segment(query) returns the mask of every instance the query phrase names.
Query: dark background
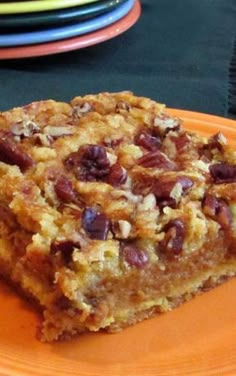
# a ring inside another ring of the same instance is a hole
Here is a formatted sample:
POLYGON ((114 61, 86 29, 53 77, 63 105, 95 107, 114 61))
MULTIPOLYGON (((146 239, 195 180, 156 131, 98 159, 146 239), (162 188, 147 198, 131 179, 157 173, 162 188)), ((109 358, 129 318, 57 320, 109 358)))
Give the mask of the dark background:
POLYGON ((133 90, 137 95, 147 96, 165 103, 170 107, 181 108, 231 117, 235 116, 234 112, 234 89, 235 79, 233 69, 233 50, 236 28, 236 0, 142 0, 142 15, 138 23, 129 30, 116 38, 98 45, 84 49, 57 55, 19 60, 0 61, 0 111, 41 99, 70 100, 73 96, 106 91, 133 90))

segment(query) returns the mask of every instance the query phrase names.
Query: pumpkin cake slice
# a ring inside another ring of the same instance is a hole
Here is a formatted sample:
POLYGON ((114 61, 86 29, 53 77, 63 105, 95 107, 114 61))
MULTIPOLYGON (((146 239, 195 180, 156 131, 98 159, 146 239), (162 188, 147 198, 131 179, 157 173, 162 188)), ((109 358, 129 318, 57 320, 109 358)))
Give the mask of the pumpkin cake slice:
POLYGON ((215 286, 236 273, 236 153, 229 148, 226 138, 219 132, 208 139, 183 129, 180 120, 165 114, 164 106, 146 98, 134 96, 131 92, 105 93, 74 98, 70 104, 56 102, 51 100, 38 102, 0 114, 0 274, 37 302, 44 312, 40 338, 44 341, 52 341, 70 337, 80 332, 101 330, 116 331, 160 312, 168 311, 200 292, 215 286))

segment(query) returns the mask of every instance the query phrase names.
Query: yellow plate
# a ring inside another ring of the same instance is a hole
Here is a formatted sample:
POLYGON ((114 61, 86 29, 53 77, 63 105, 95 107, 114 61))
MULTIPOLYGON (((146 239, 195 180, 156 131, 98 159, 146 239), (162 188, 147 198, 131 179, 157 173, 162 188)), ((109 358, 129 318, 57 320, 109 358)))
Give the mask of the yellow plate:
MULTIPOLYGON (((230 281, 194 299, 171 312, 160 315, 115 334, 99 333, 85 334, 71 340, 52 344, 44 344, 35 339, 36 327, 40 321, 40 317, 25 300, 17 296, 15 292, 4 284, 0 284, 0 375, 11 376, 137 376, 236 376, 236 301, 235 297, 236 285, 236 277, 230 281)), ((187 129, 197 131, 206 136, 222 131, 229 138, 229 142, 236 148, 236 122, 219 117, 178 110, 168 110, 172 114, 182 118, 187 129)))
POLYGON ((50 10, 73 7, 74 6, 78 6, 94 2, 99 0, 35 0, 33 1, 25 1, 4 3, 4 4, 0 3, 0 14, 12 14, 23 13, 38 12, 50 10))

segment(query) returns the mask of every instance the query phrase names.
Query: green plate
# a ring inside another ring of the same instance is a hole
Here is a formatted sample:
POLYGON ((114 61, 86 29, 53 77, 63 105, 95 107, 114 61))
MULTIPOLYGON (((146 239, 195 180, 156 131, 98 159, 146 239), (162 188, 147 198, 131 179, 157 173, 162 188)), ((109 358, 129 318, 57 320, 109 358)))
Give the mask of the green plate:
POLYGON ((35 13, 29 13, 13 15, 0 15, 0 28, 1 32, 8 32, 13 29, 20 28, 36 28, 39 26, 43 26, 60 25, 77 21, 88 19, 107 12, 115 8, 119 5, 123 3, 128 0, 103 0, 94 3, 82 6, 73 7, 73 8, 51 11, 35 13))

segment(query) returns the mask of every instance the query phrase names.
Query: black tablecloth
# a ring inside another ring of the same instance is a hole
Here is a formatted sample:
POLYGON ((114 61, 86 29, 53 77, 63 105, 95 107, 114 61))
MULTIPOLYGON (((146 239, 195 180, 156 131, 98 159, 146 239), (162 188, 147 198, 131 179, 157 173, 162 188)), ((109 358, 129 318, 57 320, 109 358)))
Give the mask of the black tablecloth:
POLYGON ((236 116, 236 52, 234 48, 236 29, 236 0, 142 0, 142 15, 138 23, 125 33, 116 38, 88 48, 63 54, 44 57, 0 62, 0 87, 1 91, 0 110, 4 110, 14 106, 25 104, 34 100, 50 98, 58 100, 70 100, 73 96, 104 91, 133 90, 136 94, 150 97, 166 104, 170 107, 180 108, 232 117, 236 116))

